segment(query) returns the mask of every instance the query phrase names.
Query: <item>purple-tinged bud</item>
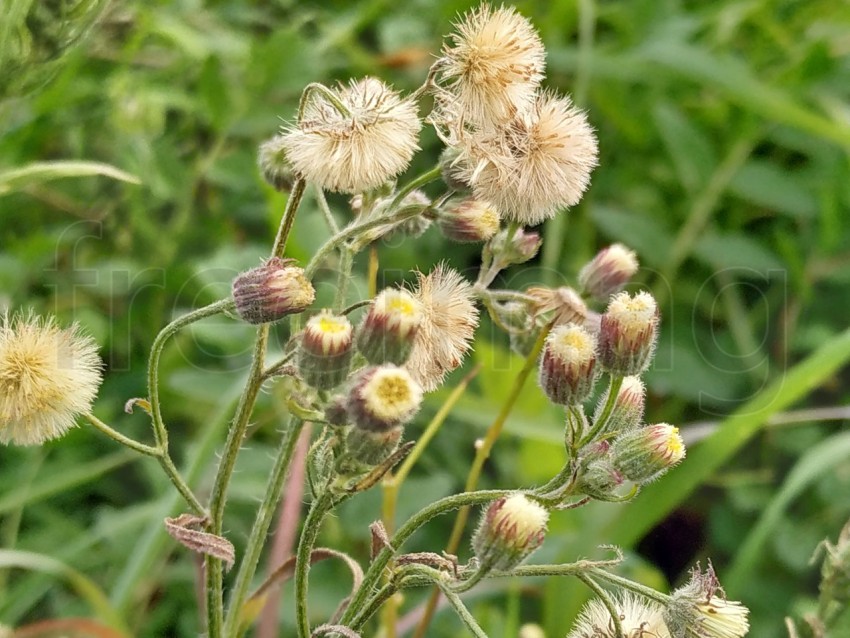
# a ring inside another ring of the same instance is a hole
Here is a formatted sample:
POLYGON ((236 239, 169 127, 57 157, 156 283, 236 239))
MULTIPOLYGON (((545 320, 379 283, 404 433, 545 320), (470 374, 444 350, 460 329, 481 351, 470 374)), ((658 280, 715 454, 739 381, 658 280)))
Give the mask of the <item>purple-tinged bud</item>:
POLYGON ((598 375, 596 364, 596 338, 582 327, 575 324, 568 324, 555 327, 547 337, 540 361, 539 372, 539 383, 550 400, 557 405, 576 405, 585 401, 590 395, 598 375))
POLYGON ((471 196, 461 198, 453 198, 437 211, 437 219, 441 230, 445 237, 451 240, 462 243, 472 243, 490 240, 499 231, 500 223, 500 214, 490 203, 471 196))
POLYGON ((295 173, 287 157, 283 144, 285 137, 281 135, 277 135, 260 145, 257 159, 260 170, 265 181, 280 192, 287 192, 291 190, 295 177, 295 173))
POLYGON ((487 245, 487 249, 498 262, 506 266, 524 263, 535 257, 542 243, 540 235, 534 232, 528 232, 521 228, 517 228, 509 238, 510 229, 504 229, 492 237, 487 245))
POLYGON ((594 453, 579 474, 576 485, 576 492, 586 495, 598 500, 609 501, 618 499, 616 491, 626 480, 622 473, 613 466, 609 456, 594 453))
POLYGON ((378 466, 397 450, 404 429, 403 426, 397 426, 385 431, 375 432, 365 430, 355 427, 350 429, 346 438, 347 450, 353 459, 367 466, 378 466))
POLYGON ((603 369, 614 375, 622 376, 637 375, 649 368, 656 344, 659 320, 659 313, 655 299, 648 292, 638 292, 633 298, 626 292, 621 292, 613 297, 601 319, 599 341, 599 358, 603 369))
POLYGON ((662 423, 631 430, 616 438, 611 447, 612 464, 627 479, 639 484, 648 483, 658 478, 680 462, 685 456, 685 446, 677 428, 666 423, 662 423))
POLYGON ((550 312, 556 324, 574 323, 585 326, 588 315, 588 308, 576 291, 569 287, 564 286, 558 288, 530 287, 526 292, 534 300, 532 306, 534 315, 539 316, 550 312))
POLYGON ((366 368, 360 372, 351 387, 348 397, 347 410, 351 421, 355 427, 372 432, 384 432, 410 421, 419 409, 423 398, 423 391, 406 370, 391 364, 366 368))
POLYGON ((611 295, 620 291, 637 272, 639 265, 635 253, 621 244, 616 243, 603 249, 588 263, 581 269, 578 278, 581 289, 599 301, 607 301, 611 295))
POLYGON ((398 289, 385 289, 373 301, 359 328, 357 336, 357 348, 370 364, 392 363, 398 365, 404 364, 410 355, 418 329, 423 319, 423 312, 421 304, 411 293, 398 289))
MULTIPOLYGON (((623 380, 604 429, 599 435, 611 432, 622 433, 642 426, 645 406, 645 385, 637 376, 627 376, 623 380)), ((608 389, 600 398, 594 417, 595 424, 601 416, 608 401, 608 389)))
POLYGON ((347 410, 347 398, 343 395, 334 395, 325 407, 325 420, 328 424, 341 427, 349 424, 349 420, 347 410))
POLYGON ((277 321, 287 315, 302 312, 312 304, 315 298, 315 289, 306 277, 302 268, 291 265, 293 261, 273 257, 262 265, 238 275, 233 281, 232 292, 237 312, 244 321, 255 325, 277 321))
POLYGON ((330 390, 342 383, 348 377, 353 351, 353 328, 345 316, 338 316, 327 310, 323 310, 308 321, 302 334, 298 362, 300 375, 304 382, 317 389, 330 390))
POLYGON ((506 571, 512 569, 525 559, 543 543, 546 533, 549 514, 547 510, 521 493, 494 500, 483 513, 472 540, 473 550, 482 566, 500 571, 506 571))

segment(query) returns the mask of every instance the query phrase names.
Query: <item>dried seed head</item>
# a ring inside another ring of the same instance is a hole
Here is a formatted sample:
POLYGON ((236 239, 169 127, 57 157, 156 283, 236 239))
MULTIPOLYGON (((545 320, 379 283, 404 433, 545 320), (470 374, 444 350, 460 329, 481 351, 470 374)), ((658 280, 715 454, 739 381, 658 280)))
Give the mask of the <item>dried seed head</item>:
POLYGON ((585 401, 591 394, 598 375, 596 364, 596 338, 581 326, 574 324, 567 324, 555 327, 547 337, 540 361, 539 372, 539 382, 541 387, 552 402, 559 405, 577 405, 585 401))
POLYGON ((583 291, 589 294, 599 301, 607 301, 611 295, 620 291, 637 272, 639 265, 635 252, 621 244, 616 243, 603 249, 587 264, 582 268, 579 274, 579 282, 583 291))
POLYGON ((429 392, 437 389, 447 374, 461 365, 464 356, 470 348, 475 329, 478 324, 478 310, 475 305, 472 286, 455 271, 440 264, 426 276, 418 272, 419 283, 414 293, 423 310, 423 320, 417 333, 411 353, 405 367, 424 390, 429 392))
POLYGON ((543 44, 531 23, 511 7, 501 7, 494 10, 486 3, 464 15, 456 25, 456 32, 450 36, 452 43, 444 45, 441 77, 449 82, 449 87, 456 110, 469 122, 476 125, 484 125, 507 120, 517 111, 528 107, 534 99, 534 94, 542 79, 545 66, 545 52, 543 44))
POLYGON ((672 593, 670 602, 665 612, 665 619, 675 635, 685 638, 741 638, 749 632, 748 609, 738 601, 728 601, 710 562, 707 569, 704 573, 698 564, 692 571, 690 582, 672 593))
POLYGON ((564 286, 556 288, 536 287, 529 288, 526 293, 534 299, 533 309, 534 316, 539 316, 546 313, 552 312, 556 324, 574 323, 584 325, 588 316, 588 308, 579 295, 571 287, 564 286))
POLYGON ((232 292, 237 312, 244 321, 253 324, 262 324, 276 321, 290 314, 300 313, 312 304, 315 298, 315 290, 301 268, 291 265, 291 261, 273 257, 262 265, 239 275, 233 281, 232 292))
POLYGON ((500 225, 500 216, 497 210, 488 202, 469 196, 461 198, 453 198, 437 211, 439 225, 442 232, 447 238, 457 242, 466 243, 471 243, 489 240, 498 232, 500 225))
POLYGON ((73 427, 78 416, 90 410, 102 379, 101 364, 94 341, 76 326, 64 329, 57 326, 53 318, 41 319, 32 315, 0 316, 0 444, 37 445, 62 436, 73 427))
POLYGON ((492 502, 483 513, 472 540, 473 548, 476 556, 482 565, 488 565, 490 569, 504 571, 512 569, 526 558, 542 544, 545 537, 549 515, 547 510, 524 495, 518 493, 492 502))
POLYGON ((592 599, 585 605, 577 619, 574 627, 566 638, 671 638, 671 633, 664 621, 663 608, 656 603, 645 600, 630 593, 623 593, 613 600, 624 634, 621 636, 616 633, 609 610, 600 599, 592 599))
POLYGON ((349 394, 347 408, 352 423, 358 428, 373 432, 385 432, 397 426, 407 423, 418 411, 422 400, 422 389, 405 369, 390 364, 366 368, 359 374, 353 383, 349 394))
POLYGON ((600 362, 605 370, 615 375, 639 375, 649 367, 654 351, 657 339, 659 316, 657 305, 652 295, 646 292, 639 292, 632 297, 626 291, 613 296, 601 319, 599 343, 600 347, 600 362))
POLYGON ((662 423, 631 430, 616 438, 610 449, 614 467, 627 479, 639 484, 645 484, 655 480, 679 463, 685 456, 685 446, 677 428, 666 423, 662 423))
POLYGON ((329 390, 341 384, 348 377, 353 350, 353 329, 347 317, 335 315, 328 310, 323 310, 308 321, 302 334, 298 360, 299 373, 304 382, 315 388, 329 390))
POLYGON ((397 289, 385 289, 374 299, 358 331, 357 348, 371 364, 391 363, 401 365, 406 362, 412 349, 416 335, 424 316, 421 303, 409 292, 397 289))
POLYGON ((325 190, 349 193, 357 193, 376 188, 404 171, 418 147, 418 134, 421 126, 415 102, 402 97, 383 82, 374 78, 364 78, 331 90, 344 113, 325 95, 315 92, 307 102, 301 121, 287 128, 282 135, 287 157, 296 172, 325 190))
POLYGON ((461 139, 462 153, 458 163, 460 179, 469 183, 475 195, 494 204, 504 218, 525 225, 534 225, 554 216, 559 209, 577 204, 590 182, 590 173, 597 164, 597 141, 584 113, 573 106, 569 99, 545 92, 538 95, 532 106, 518 113, 508 125, 497 128, 482 128, 461 139))

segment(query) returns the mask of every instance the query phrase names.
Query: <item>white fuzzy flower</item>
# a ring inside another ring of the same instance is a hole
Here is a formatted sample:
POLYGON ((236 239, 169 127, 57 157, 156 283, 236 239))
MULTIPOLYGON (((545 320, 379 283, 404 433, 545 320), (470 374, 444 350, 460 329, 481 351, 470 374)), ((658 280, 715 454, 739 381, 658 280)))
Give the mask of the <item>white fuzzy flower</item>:
POLYGON ((593 599, 586 604, 577 619, 574 627, 566 638, 671 638, 671 634, 663 618, 663 608, 657 604, 645 600, 627 592, 613 601, 624 633, 622 637, 616 634, 613 622, 608 608, 598 599, 593 599))
POLYGON ((64 329, 59 327, 52 318, 42 319, 34 317, 0 315, 0 442, 5 444, 34 445, 60 437, 73 427, 78 416, 90 410, 102 379, 101 364, 94 341, 76 326, 64 329))
POLYGON ((339 104, 317 91, 309 98, 300 121, 284 131, 282 144, 286 150, 287 157, 296 173, 326 190, 338 192, 357 193, 376 188, 405 170, 418 146, 418 134, 421 126, 415 102, 402 97, 383 82, 374 78, 365 78, 336 89, 327 89, 339 104))

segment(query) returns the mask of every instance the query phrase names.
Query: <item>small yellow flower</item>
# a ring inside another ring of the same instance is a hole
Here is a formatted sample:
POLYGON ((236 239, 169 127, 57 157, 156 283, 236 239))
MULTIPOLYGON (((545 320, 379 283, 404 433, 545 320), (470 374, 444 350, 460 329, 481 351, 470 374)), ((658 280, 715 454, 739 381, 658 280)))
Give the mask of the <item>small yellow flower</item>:
POLYGON ((451 36, 452 43, 444 46, 441 70, 443 79, 449 80, 451 108, 464 120, 477 125, 491 125, 510 119, 517 111, 528 107, 534 101, 534 94, 542 79, 545 66, 545 52, 543 44, 531 23, 511 7, 501 7, 494 10, 488 4, 483 4, 463 17, 456 25, 457 32, 451 36))
POLYGON ((353 424, 360 429, 376 432, 385 432, 409 421, 418 411, 423 397, 421 388, 414 380, 407 370, 390 364, 367 368, 358 375, 353 384, 349 396, 347 410, 353 424))
POLYGON ((470 348, 475 329, 478 324, 478 310, 475 305, 472 286, 457 272, 440 264, 427 276, 419 273, 419 284, 414 293, 423 308, 423 320, 417 333, 410 356, 405 366, 417 382, 428 392, 435 390, 449 372, 460 366, 464 357, 470 348))
POLYGON ((404 171, 418 147, 418 135, 421 125, 415 103, 402 97, 383 82, 374 78, 365 78, 331 91, 345 112, 318 92, 308 100, 302 120, 284 131, 282 143, 294 171, 325 190, 357 194, 377 187, 404 171))
POLYGON ((18 315, 12 318, 0 314, 0 442, 5 444, 34 445, 60 437, 73 427, 78 416, 90 410, 102 380, 101 365, 95 342, 75 325, 65 329, 59 327, 52 318, 42 319, 31 316, 18 315))

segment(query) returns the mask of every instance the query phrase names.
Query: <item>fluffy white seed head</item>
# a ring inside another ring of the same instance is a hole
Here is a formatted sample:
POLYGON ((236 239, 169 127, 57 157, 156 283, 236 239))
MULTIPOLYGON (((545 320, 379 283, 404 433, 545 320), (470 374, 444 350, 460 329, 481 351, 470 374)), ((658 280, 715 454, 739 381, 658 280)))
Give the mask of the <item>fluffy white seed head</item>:
POLYGON ((13 317, 0 314, 0 442, 21 445, 37 445, 62 436, 74 425, 77 416, 90 410, 102 380, 101 365, 95 342, 75 325, 65 329, 59 327, 52 318, 43 319, 20 315, 13 317))
POLYGON ((418 147, 418 134, 421 126, 415 102, 402 97, 383 82, 374 78, 364 78, 335 89, 328 89, 340 105, 336 105, 326 96, 316 91, 308 101, 301 120, 283 132, 283 143, 288 159, 296 173, 326 190, 338 192, 357 193, 375 188, 404 171, 418 147))
POLYGON ((587 603, 581 612, 572 631, 568 634, 566 638, 671 638, 671 633, 664 621, 663 610, 658 604, 644 600, 630 593, 626 593, 614 599, 614 606, 617 611, 622 628, 624 632, 623 637, 617 634, 608 608, 598 599, 593 599, 587 603))

